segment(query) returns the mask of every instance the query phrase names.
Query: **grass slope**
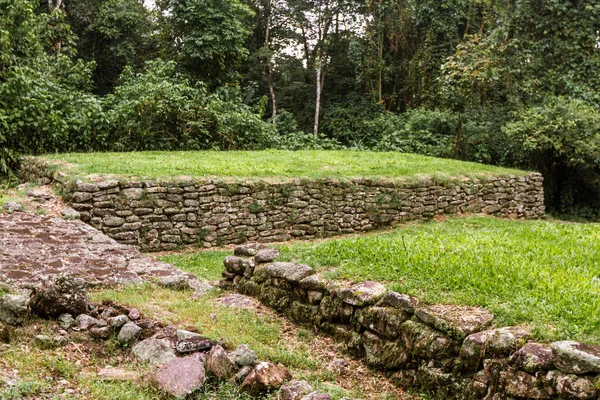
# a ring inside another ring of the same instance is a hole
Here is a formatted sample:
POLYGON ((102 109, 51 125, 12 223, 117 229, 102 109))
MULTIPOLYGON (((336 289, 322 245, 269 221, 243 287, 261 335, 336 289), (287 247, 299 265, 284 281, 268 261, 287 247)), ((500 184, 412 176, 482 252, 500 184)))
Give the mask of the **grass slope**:
POLYGON ((508 169, 473 163, 410 154, 357 151, 269 151, 247 151, 225 152, 212 151, 190 152, 150 152, 116 153, 64 154, 45 156, 50 159, 66 162, 74 165, 73 169, 68 172, 73 175, 110 174, 126 177, 165 178, 180 176, 203 177, 215 177, 235 179, 298 178, 322 178, 383 177, 393 179, 423 176, 433 177, 441 181, 454 177, 485 177, 491 175, 524 175, 523 171, 508 169))
MULTIPOLYGON (((496 325, 501 326, 526 323, 531 325, 537 338, 542 340, 577 339, 600 344, 600 224, 570 224, 548 221, 510 221, 483 217, 450 219, 442 223, 434 222, 409 226, 387 233, 309 243, 302 242, 282 246, 282 260, 293 260, 311 265, 333 279, 370 280, 384 282, 392 289, 413 295, 428 303, 446 303, 485 306, 497 316, 496 325)), ((172 256, 167 260, 183 268, 197 268, 202 264, 207 271, 221 272, 209 252, 195 255, 172 256)))

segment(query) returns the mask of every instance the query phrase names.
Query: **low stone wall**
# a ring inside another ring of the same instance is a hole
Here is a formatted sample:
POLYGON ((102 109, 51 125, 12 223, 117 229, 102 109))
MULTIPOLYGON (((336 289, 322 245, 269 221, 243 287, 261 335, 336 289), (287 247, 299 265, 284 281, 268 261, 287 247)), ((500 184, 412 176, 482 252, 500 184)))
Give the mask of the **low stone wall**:
POLYGON ((542 175, 535 173, 520 177, 491 177, 486 180, 468 179, 441 184, 430 180, 409 182, 356 179, 348 181, 322 180, 295 180, 288 182, 251 181, 234 183, 207 179, 168 181, 102 180, 92 183, 70 181, 41 159, 28 157, 22 160, 21 175, 23 179, 43 183, 54 182, 60 185, 66 201, 81 214, 81 219, 122 243, 138 245, 147 251, 171 250, 183 245, 195 244, 205 247, 230 244, 240 244, 247 241, 266 242, 284 241, 294 238, 310 239, 335 235, 367 231, 405 221, 429 218, 440 214, 481 213, 520 218, 540 218, 545 213, 542 175))
POLYGON ((447 305, 420 305, 417 298, 387 290, 381 283, 365 282, 354 285, 327 280, 309 266, 283 262, 274 262, 279 253, 276 249, 253 244, 236 248, 235 255, 226 258, 221 286, 255 297, 293 320, 330 335, 347 345, 348 351, 371 367, 387 371, 400 387, 420 387, 435 392, 437 398, 472 399, 598 399, 600 388, 600 346, 588 345, 570 341, 555 342, 550 345, 531 342, 528 328, 521 326, 492 328, 494 316, 482 308, 447 305))

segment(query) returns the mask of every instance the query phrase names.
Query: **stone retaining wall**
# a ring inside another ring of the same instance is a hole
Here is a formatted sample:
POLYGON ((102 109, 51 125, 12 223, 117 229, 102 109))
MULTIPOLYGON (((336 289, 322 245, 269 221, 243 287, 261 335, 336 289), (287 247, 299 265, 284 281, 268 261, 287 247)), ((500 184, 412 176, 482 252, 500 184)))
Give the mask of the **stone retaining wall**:
POLYGON ((386 290, 384 286, 375 282, 365 282, 353 285, 329 281, 308 266, 274 261, 278 254, 277 250, 258 245, 236 247, 235 255, 225 258, 222 286, 255 297, 293 320, 330 335, 347 345, 349 351, 370 366, 387 372, 396 383, 403 388, 418 387, 434 392, 438 399, 597 399, 600 391, 600 347, 569 341, 556 342, 549 345, 532 342, 527 328, 522 326, 493 328, 493 315, 481 308, 446 305, 420 305, 418 300, 410 296, 386 290))
POLYGON ((243 243, 247 241, 268 242, 283 241, 295 238, 310 239, 335 235, 367 231, 405 221, 429 218, 439 214, 481 213, 520 218, 540 218, 545 213, 542 175, 535 173, 520 177, 491 177, 485 180, 474 179, 449 182, 443 184, 428 180, 409 182, 355 179, 349 181, 321 180, 298 180, 276 183, 261 181, 251 181, 235 183, 206 179, 169 181, 103 180, 91 183, 69 181, 65 176, 55 171, 42 159, 28 157, 22 160, 21 175, 23 179, 42 183, 55 182, 60 185, 66 201, 81 214, 81 219, 122 243, 138 245, 147 251, 171 250, 183 245, 195 244, 205 247, 243 243))

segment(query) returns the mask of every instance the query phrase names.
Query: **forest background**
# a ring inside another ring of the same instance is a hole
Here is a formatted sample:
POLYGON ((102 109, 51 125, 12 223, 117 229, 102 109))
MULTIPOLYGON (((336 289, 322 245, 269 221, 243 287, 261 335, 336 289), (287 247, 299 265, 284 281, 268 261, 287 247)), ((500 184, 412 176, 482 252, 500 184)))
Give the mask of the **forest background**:
POLYGON ((152 10, 137 0, 0 0, 0 175, 11 179, 18 167, 18 155, 69 152, 161 150, 318 149, 346 149, 407 152, 537 170, 544 174, 548 209, 590 219, 600 217, 600 1, 591 0, 158 0, 152 10))

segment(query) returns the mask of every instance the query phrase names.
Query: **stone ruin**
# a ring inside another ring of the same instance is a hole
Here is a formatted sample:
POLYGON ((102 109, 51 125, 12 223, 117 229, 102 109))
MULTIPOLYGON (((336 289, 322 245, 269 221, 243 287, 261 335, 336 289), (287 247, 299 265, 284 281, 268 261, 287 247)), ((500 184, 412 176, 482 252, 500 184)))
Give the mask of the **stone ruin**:
POLYGON ((310 266, 276 261, 279 251, 260 244, 252 244, 237 247, 233 256, 226 257, 221 286, 254 297, 293 320, 333 337, 346 345, 349 352, 371 367, 384 371, 402 388, 417 387, 433 391, 440 399, 598 399, 600 392, 600 346, 570 341, 561 341, 548 344, 534 342, 530 339, 531 333, 523 326, 493 328, 494 316, 483 308, 446 305, 423 305, 414 297, 388 290, 382 284, 369 281, 356 284, 329 280, 314 271, 310 266))
MULTIPOLYGON (((290 372, 282 365, 260 360, 253 351, 243 344, 230 351, 226 351, 222 343, 204 337, 198 333, 180 329, 147 319, 136 308, 126 308, 108 300, 99 305, 89 302, 85 289, 85 280, 62 275, 34 287, 30 295, 6 294, 0 298, 0 342, 9 340, 11 329, 26 322, 30 314, 55 320, 60 328, 54 336, 38 335, 33 340, 39 347, 50 348, 66 345, 70 331, 87 332, 94 340, 105 341, 113 338, 122 346, 130 346, 132 352, 138 359, 157 366, 150 379, 161 391, 177 398, 183 398, 201 389, 208 380, 220 382, 228 381, 238 385, 240 391, 257 397, 271 391, 279 391, 281 400, 331 400, 328 395, 315 392, 306 381, 293 381, 290 372)), ((117 375, 127 373, 119 370, 103 369, 101 375, 117 375)))

